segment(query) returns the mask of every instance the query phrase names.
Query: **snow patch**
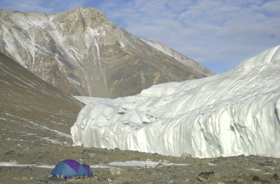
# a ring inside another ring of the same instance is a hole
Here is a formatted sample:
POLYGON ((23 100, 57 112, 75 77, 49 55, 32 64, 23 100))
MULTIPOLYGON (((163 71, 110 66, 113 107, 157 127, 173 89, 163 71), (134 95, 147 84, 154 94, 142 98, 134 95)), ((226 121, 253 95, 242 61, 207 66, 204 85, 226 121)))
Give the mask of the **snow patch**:
MULTIPOLYGON (((97 168, 102 168, 106 169, 112 167, 110 166, 123 167, 138 167, 153 168, 159 165, 160 164, 167 166, 189 166, 189 164, 184 164, 166 163, 162 162, 146 161, 126 161, 124 162, 112 162, 107 165, 90 165, 90 168, 94 169, 97 168)), ((27 164, 20 164, 16 162, 0 162, 0 167, 36 167, 50 169, 52 169, 56 166, 54 165, 45 165, 27 164)))

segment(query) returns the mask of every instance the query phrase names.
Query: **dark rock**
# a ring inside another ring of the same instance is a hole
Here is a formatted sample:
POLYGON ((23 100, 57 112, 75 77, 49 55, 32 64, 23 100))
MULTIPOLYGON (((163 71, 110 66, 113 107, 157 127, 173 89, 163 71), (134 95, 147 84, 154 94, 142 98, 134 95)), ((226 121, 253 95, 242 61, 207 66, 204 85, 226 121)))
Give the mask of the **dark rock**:
POLYGON ((276 174, 273 174, 272 178, 275 180, 278 180, 278 174, 274 173, 276 174))
POLYGON ((253 176, 252 180, 255 181, 260 181, 260 178, 257 176, 253 176))
POLYGON ((211 176, 214 176, 214 172, 202 172, 198 175, 201 177, 208 179, 210 175, 211 176))
POLYGON ((14 154, 16 153, 12 150, 11 150, 7 152, 3 155, 9 155, 14 154))
POLYGON ((214 176, 214 172, 201 172, 198 176, 198 180, 205 183, 206 182, 207 182, 210 176, 214 176))

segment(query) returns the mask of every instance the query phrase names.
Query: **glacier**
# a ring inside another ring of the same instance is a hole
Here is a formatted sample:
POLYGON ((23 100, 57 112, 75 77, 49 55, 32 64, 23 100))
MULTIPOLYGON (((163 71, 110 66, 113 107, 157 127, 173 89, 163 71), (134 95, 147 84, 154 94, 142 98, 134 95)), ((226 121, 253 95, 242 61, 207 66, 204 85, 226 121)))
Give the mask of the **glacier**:
POLYGON ((156 85, 144 90, 138 95, 112 99, 83 97, 78 99, 86 101, 87 105, 81 110, 75 123, 71 128, 71 133, 74 145, 88 147, 95 147, 111 149, 117 148, 125 150, 135 150, 143 152, 159 153, 165 155, 180 156, 187 151, 194 157, 205 158, 224 156, 249 155, 258 155, 280 157, 280 49, 280 45, 264 51, 257 55, 242 61, 235 69, 213 76, 201 79, 197 79, 181 82, 174 82, 156 85))

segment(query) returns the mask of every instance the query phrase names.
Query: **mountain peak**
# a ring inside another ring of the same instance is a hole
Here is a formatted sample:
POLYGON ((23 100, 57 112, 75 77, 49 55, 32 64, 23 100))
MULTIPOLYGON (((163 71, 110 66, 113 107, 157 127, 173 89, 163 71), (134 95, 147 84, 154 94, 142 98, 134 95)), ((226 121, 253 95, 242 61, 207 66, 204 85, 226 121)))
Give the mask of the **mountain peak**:
POLYGON ((79 13, 81 14, 83 18, 91 18, 102 17, 103 19, 107 19, 106 18, 105 14, 101 11, 95 8, 91 7, 80 7, 78 8, 64 12, 61 13, 63 13, 74 14, 79 13))
POLYGON ((42 79, 55 86, 67 93, 73 95, 104 97, 117 98, 115 97, 126 96, 140 93, 144 89, 149 87, 155 84, 174 81, 179 81, 203 77, 213 75, 211 71, 192 60, 187 60, 183 63, 176 58, 184 58, 181 54, 177 53, 175 58, 171 55, 166 52, 167 48, 165 45, 165 50, 161 50, 134 36, 107 19, 105 15, 99 9, 79 7, 79 8, 65 12, 53 14, 33 13, 28 13, 9 11, 4 16, 0 15, 0 51, 13 59, 42 79))

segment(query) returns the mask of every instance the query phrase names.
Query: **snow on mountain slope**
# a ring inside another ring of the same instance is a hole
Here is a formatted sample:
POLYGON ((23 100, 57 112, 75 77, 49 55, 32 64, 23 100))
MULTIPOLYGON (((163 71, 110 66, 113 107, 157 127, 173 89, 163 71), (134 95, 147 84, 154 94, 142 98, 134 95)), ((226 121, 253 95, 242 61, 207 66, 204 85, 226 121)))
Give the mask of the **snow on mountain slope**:
MULTIPOLYGON (((62 91, 42 80, 16 62, 1 53, 0 54, 0 127, 1 143, 12 147, 23 142, 29 142, 29 146, 40 143, 45 144, 50 142, 56 144, 61 144, 66 141, 71 141, 71 138, 69 130, 75 121, 78 113, 84 105, 69 95, 64 94, 62 91)), ((2 149, 4 150, 8 147, 4 147, 2 149)))
POLYGON ((138 37, 141 40, 151 46, 166 54, 175 59, 179 61, 183 64, 193 69, 194 70, 198 71, 201 73, 205 74, 206 77, 214 75, 214 73, 193 60, 183 55, 167 46, 159 42, 155 42, 155 41, 148 40, 138 37))
POLYGON ((143 91, 138 95, 114 99, 94 99, 81 110, 76 122, 71 129, 72 138, 75 145, 82 145, 86 147, 117 148, 128 150, 137 150, 145 152, 155 152, 166 155, 180 156, 185 152, 191 153, 195 157, 207 157, 230 156, 244 154, 262 155, 280 157, 280 82, 280 45, 245 60, 236 68, 230 71, 210 77, 182 82, 177 82, 155 85, 143 91))
MULTIPOLYGON (((59 88, 68 94, 76 95, 115 98, 117 97, 138 94, 144 89, 156 84, 174 81, 182 81, 197 78, 202 78, 213 75, 214 73, 192 60, 188 60, 183 64, 169 55, 151 46, 107 19, 105 15, 97 9, 81 7, 70 11, 51 14, 20 12, 6 9, 0 11, 0 52, 13 59, 43 80, 59 88), (188 62, 192 63, 190 68, 188 62)), ((177 53, 176 57, 184 57, 177 53)))

